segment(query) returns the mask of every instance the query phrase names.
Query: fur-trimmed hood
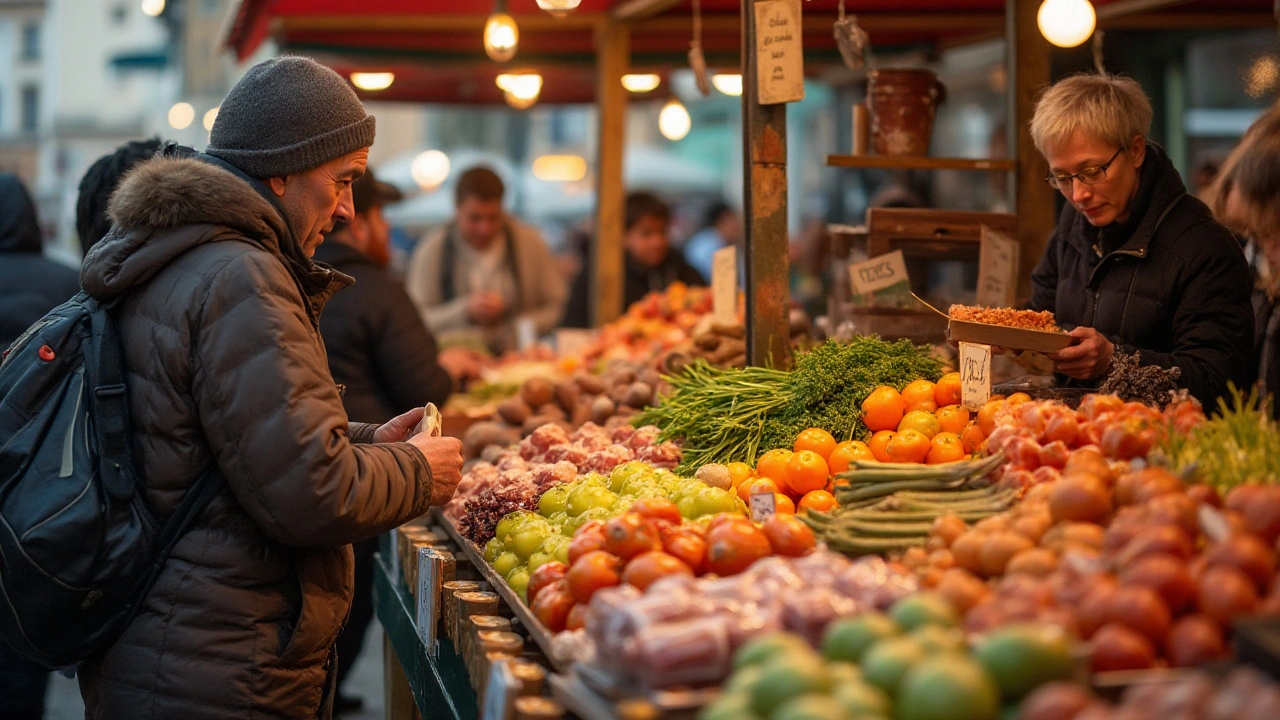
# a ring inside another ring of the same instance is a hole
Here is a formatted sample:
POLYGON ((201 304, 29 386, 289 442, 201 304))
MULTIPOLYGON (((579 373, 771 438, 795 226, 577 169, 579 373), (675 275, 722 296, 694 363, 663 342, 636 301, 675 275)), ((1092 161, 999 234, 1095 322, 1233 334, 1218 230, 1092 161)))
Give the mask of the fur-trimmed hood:
POLYGON ((278 257, 298 282, 304 296, 309 299, 314 318, 332 293, 351 284, 351 278, 311 262, 296 245, 285 219, 277 208, 244 179, 215 164, 195 157, 157 157, 139 164, 127 174, 111 197, 108 212, 113 224, 112 230, 92 248, 81 269, 81 284, 90 295, 106 301, 146 282, 179 256, 200 245, 213 242, 236 241, 251 243, 278 257))

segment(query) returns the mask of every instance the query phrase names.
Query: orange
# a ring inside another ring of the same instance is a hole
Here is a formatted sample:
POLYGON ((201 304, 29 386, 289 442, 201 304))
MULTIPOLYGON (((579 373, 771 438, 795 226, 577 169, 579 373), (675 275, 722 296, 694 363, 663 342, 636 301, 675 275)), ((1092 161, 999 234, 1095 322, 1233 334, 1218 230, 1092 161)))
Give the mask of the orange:
POLYGON ((913 429, 908 429, 899 433, 889 441, 886 450, 890 462, 905 463, 923 463, 930 450, 930 439, 923 434, 913 429))
POLYGON ((985 437, 990 435, 994 430, 996 426, 996 416, 1004 407, 1004 400, 989 400, 978 412, 976 420, 979 428, 985 437))
POLYGON ((826 488, 830 474, 826 461, 814 451, 803 450, 793 454, 787 464, 786 475, 786 485, 794 494, 802 495, 811 491, 826 488))
POLYGON ((753 480, 747 480, 740 484, 737 491, 740 499, 745 503, 750 505, 750 497, 757 488, 759 493, 777 493, 779 488, 775 482, 766 478, 757 478, 753 480))
POLYGON ((833 450, 837 447, 837 443, 831 433, 821 428, 812 427, 802 431, 796 438, 793 449, 796 453, 806 450, 814 451, 825 460, 830 456, 833 450))
POLYGON ((965 459, 967 455, 961 439, 957 434, 948 432, 941 432, 932 439, 928 453, 925 460, 926 464, 937 464, 956 461, 965 459))
POLYGON ((797 511, 804 511, 811 510, 819 512, 826 512, 833 509, 838 506, 838 502, 832 494, 826 490, 814 490, 804 495, 801 499, 797 506, 797 511))
POLYGON ((957 371, 946 374, 940 378, 935 387, 935 400, 939 408, 961 403, 961 376, 957 371))
POLYGON ((909 429, 916 430, 930 439, 940 432, 940 422, 932 413, 922 410, 912 410, 905 414, 897 429, 899 433, 909 429))
POLYGON ((904 402, 902 396, 894 388, 886 386, 879 386, 863 402, 861 406, 863 413, 862 421, 873 432, 892 430, 896 428, 904 412, 904 402))
POLYGON ((787 464, 793 454, 792 450, 782 449, 776 449, 767 452, 758 459, 756 473, 759 477, 771 479, 781 487, 785 482, 787 464))
POLYGON ((745 480, 751 476, 753 472, 752 468, 748 464, 741 462, 732 462, 727 465, 730 475, 732 486, 736 488, 745 480))
POLYGON ((935 414, 942 432, 953 433, 959 435, 969 423, 970 417, 969 411, 961 405, 952 404, 939 408, 935 414))
POLYGON ((909 383, 903 390, 901 394, 904 404, 905 411, 920 410, 931 412, 935 411, 938 406, 936 399, 936 387, 934 383, 921 379, 909 383))
POLYGON ((776 513, 781 514, 795 514, 796 510, 796 506, 793 500, 785 494, 777 493, 775 496, 775 503, 776 513))
POLYGON ((868 442, 867 444, 873 455, 876 460, 882 462, 888 462, 890 461, 887 449, 888 444, 897 436, 897 432, 890 430, 883 430, 875 433, 868 442))
POLYGON ((1021 392, 1017 392, 1012 394, 1008 397, 1006 402, 1009 407, 1013 407, 1029 401, 1032 399, 1027 393, 1021 392))
POLYGON ((876 461, 875 456, 867 444, 860 441, 851 441, 846 444, 844 443, 833 452, 828 460, 829 471, 833 474, 845 472, 849 467, 852 460, 876 461))
POLYGON ((965 428, 961 434, 961 439, 967 453, 974 453, 982 446, 985 441, 986 437, 978 426, 976 422, 970 422, 965 428))

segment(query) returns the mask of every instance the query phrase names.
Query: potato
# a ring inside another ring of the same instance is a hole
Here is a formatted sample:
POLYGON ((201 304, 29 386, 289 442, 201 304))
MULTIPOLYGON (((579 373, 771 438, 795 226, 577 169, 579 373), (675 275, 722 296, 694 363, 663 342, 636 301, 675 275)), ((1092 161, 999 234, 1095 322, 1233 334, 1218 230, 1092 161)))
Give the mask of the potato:
POLYGON ((556 404, 549 403, 541 408, 538 414, 544 417, 550 418, 551 421, 555 422, 567 420, 570 415, 556 404))
POLYGON ((555 388, 550 381, 543 378, 531 378, 522 386, 521 395, 526 404, 533 410, 537 410, 553 400, 555 395, 555 388))
POLYGON ((702 351, 711 352, 715 351, 724 340, 721 336, 712 334, 705 334, 696 338, 694 342, 695 347, 702 351))
POLYGON ((652 404, 653 400, 653 388, 649 384, 642 382, 634 382, 627 390, 623 398, 623 404, 637 409, 646 407, 652 404))
POLYGON ((478 457, 487 446, 503 444, 506 434, 507 426, 499 422, 481 422, 473 425, 464 433, 463 442, 463 455, 467 458, 478 457))
POLYGON ((616 406, 614 402, 608 397, 601 395, 594 400, 590 406, 590 418, 593 422, 603 425, 611 417, 615 414, 616 406))
POLYGON ((580 427, 591 420, 591 408, 590 403, 585 402, 579 402, 569 419, 571 423, 575 428, 580 427))
POLYGON ((712 364, 717 364, 725 362, 739 355, 744 355, 746 350, 745 342, 736 340, 723 343, 717 351, 707 356, 706 359, 712 364))
POLYGON ((556 400, 567 416, 573 416, 580 402, 580 391, 576 383, 570 380, 566 380, 556 384, 556 400))
POLYGON ((639 381, 656 388, 661 381, 661 376, 655 369, 646 369, 641 372, 638 378, 639 381))
POLYGON ((601 377, 585 373, 579 373, 574 379, 582 392, 592 395, 597 395, 605 391, 606 387, 601 377))
POLYGON ((545 416, 547 415, 537 414, 529 417, 521 427, 522 435, 526 436, 530 434, 540 426, 550 423, 555 422, 556 418, 545 416))
POLYGON ((512 425, 519 426, 532 414, 532 410, 524 400, 519 396, 514 396, 498 404, 496 408, 496 412, 503 420, 512 425))

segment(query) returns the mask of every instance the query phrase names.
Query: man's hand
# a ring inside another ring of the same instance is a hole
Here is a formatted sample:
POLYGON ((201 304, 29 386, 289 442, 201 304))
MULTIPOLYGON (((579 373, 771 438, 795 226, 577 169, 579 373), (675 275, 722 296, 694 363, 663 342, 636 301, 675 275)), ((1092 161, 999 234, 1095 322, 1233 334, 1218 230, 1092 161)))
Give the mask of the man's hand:
POLYGON ((481 291, 470 294, 467 304, 467 313, 469 318, 477 324, 484 325, 494 324, 503 317, 506 311, 505 303, 501 295, 491 292, 481 291))
POLYGON ((1113 344, 1094 328, 1077 327, 1068 334, 1079 341, 1075 344, 1050 357, 1055 361, 1055 371, 1079 380, 1093 380, 1106 374, 1111 366, 1114 350, 1113 344))
POLYGON ((374 443, 386 443, 401 442, 408 439, 423 417, 423 407, 418 407, 390 420, 375 431, 373 437, 374 443))
POLYGON ((460 480, 463 461, 461 454, 462 442, 454 437, 429 437, 423 432, 409 438, 407 442, 418 448, 426 458, 432 472, 433 479, 431 505, 436 506, 445 504, 451 499, 460 480))

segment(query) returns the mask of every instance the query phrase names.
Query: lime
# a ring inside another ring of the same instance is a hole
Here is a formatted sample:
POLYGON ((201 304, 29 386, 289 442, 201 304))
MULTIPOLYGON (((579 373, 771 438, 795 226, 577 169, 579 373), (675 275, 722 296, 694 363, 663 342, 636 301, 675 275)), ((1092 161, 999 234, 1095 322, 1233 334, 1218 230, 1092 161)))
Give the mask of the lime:
POLYGON ((912 632, 910 636, 920 641, 927 653, 931 656, 942 652, 963 652, 966 648, 964 635, 958 628, 935 625, 925 625, 912 632))
POLYGON ((841 705, 847 715, 854 718, 864 718, 870 716, 888 716, 891 712, 891 701, 888 695, 877 687, 863 680, 859 680, 855 682, 835 684, 832 694, 833 698, 841 705))
POLYGON ((958 615, 953 607, 941 596, 931 593, 916 593, 896 602, 890 610, 890 616, 905 630, 909 632, 925 625, 940 625, 953 628, 959 624, 958 615))
POLYGON ((774 633, 752 639, 739 649, 733 660, 734 667, 738 669, 761 664, 777 656, 790 652, 811 652, 811 649, 803 639, 795 635, 784 633, 774 633))
POLYGON ((1053 680, 1068 679, 1073 675, 1074 667, 1066 634, 1056 626, 1024 624, 1009 626, 995 630, 980 642, 975 650, 975 656, 995 679, 1005 698, 1012 700, 1019 699, 1037 687, 1053 680))
POLYGON ((981 664, 972 658, 957 654, 945 654, 921 662, 909 671, 903 679, 897 697, 896 720, 953 720, 957 718, 968 720, 997 720, 1000 710, 999 691, 994 680, 981 664))
POLYGON ((830 690, 831 682, 824 663, 816 654, 811 652, 790 652, 773 658, 762 665, 763 677, 752 687, 751 706, 754 711, 763 716, 768 716, 778 707, 792 698, 811 693, 824 693, 830 690))
POLYGON ((810 694, 788 700, 776 709, 770 716, 770 720, 844 720, 846 715, 843 706, 830 696, 810 694))
POLYGON ((882 641, 873 646, 865 653, 861 664, 865 679, 892 697, 896 697, 898 686, 901 680, 912 667, 926 658, 927 654, 922 643, 918 640, 910 637, 894 637, 882 641))
POLYGON ((866 650, 881 640, 893 636, 901 634, 901 629, 886 615, 876 612, 869 612, 853 618, 839 620, 829 625, 823 638, 822 649, 824 656, 831 660, 843 660, 856 663, 860 661, 866 650))

